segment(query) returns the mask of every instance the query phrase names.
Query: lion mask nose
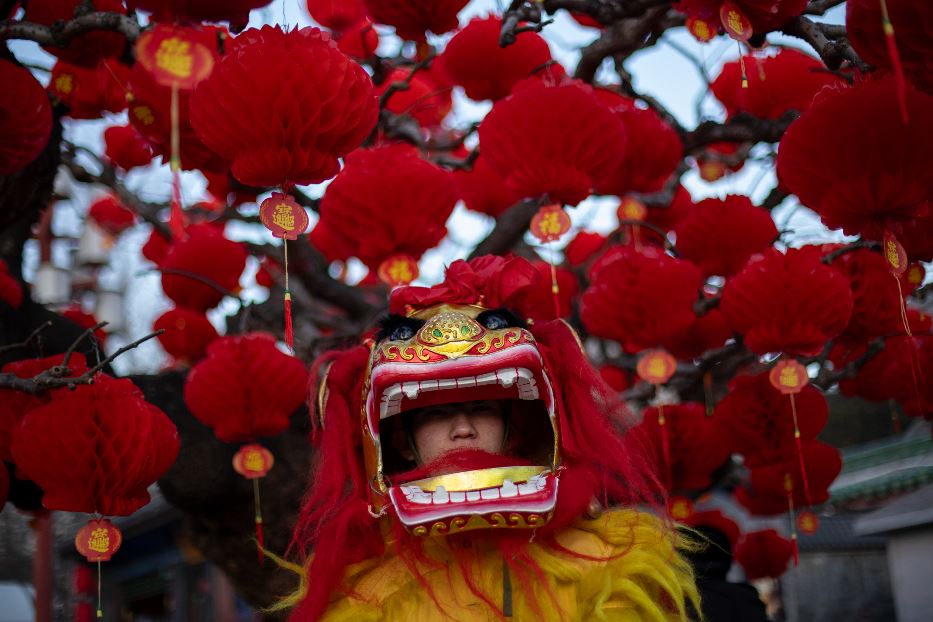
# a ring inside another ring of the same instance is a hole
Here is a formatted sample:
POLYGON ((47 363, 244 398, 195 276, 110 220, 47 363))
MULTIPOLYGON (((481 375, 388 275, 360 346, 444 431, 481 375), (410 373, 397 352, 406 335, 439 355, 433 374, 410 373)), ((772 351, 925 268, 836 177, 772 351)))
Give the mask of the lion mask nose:
POLYGON ((462 313, 447 311, 438 314, 429 319, 419 331, 417 337, 419 342, 433 348, 455 344, 463 344, 468 345, 484 332, 482 326, 472 318, 462 313))

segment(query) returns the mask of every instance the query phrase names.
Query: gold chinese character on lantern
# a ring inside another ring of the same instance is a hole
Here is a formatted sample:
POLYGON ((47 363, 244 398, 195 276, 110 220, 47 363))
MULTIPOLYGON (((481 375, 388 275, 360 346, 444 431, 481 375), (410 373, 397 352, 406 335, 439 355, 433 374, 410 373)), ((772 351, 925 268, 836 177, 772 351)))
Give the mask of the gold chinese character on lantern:
POLYGON ((285 230, 290 231, 295 228, 295 222, 296 220, 291 206, 287 204, 281 203, 276 205, 272 219, 273 223, 285 230))
POLYGON ((393 286, 405 285, 417 278, 419 273, 417 262, 410 256, 403 254, 390 256, 380 264, 377 270, 377 274, 381 280, 388 285, 393 286))
POLYGON ((643 221, 647 215, 647 209, 644 204, 637 200, 632 198, 626 198, 620 205, 617 211, 617 215, 620 220, 626 220, 643 221))
POLYGON ((720 19, 724 28, 732 38, 742 41, 747 41, 753 34, 751 23, 745 15, 731 2, 725 2, 720 8, 720 19))
POLYGON ((568 215, 560 205, 548 205, 540 208, 531 221, 529 229, 536 238, 543 243, 554 241, 569 230, 571 223, 568 215))
POLYGON ((148 126, 154 124, 155 118, 152 109, 144 105, 141 105, 133 107, 132 111, 135 117, 144 125, 148 126))
POLYGON ((175 37, 165 39, 161 42, 155 56, 157 65, 165 71, 179 78, 187 78, 192 74, 193 60, 190 43, 175 37))
POLYGON ((260 220, 272 233, 276 237, 293 240, 307 229, 309 222, 307 212, 289 195, 275 191, 268 199, 263 200, 260 206, 260 220))
POLYGON ((255 479, 263 477, 267 474, 274 464, 274 458, 271 452, 261 445, 253 443, 242 446, 234 456, 232 463, 236 472, 248 479, 255 479))
POLYGON ((798 393, 808 384, 809 380, 805 367, 800 363, 793 359, 784 359, 777 363, 769 374, 769 380, 773 386, 783 394, 791 394, 798 393))
POLYGON ((666 351, 659 349, 645 352, 639 360, 636 366, 636 371, 640 378, 652 384, 658 385, 666 383, 674 373, 676 369, 676 359, 666 351))
POLYGON ((261 451, 253 449, 245 452, 245 456, 243 462, 245 471, 256 472, 263 470, 265 465, 265 460, 261 451))
POLYGON ((102 527, 94 528, 88 540, 88 548, 93 551, 101 553, 108 551, 110 547, 110 540, 108 530, 102 527))
POLYGON ((57 76, 54 82, 56 91, 66 95, 72 93, 74 86, 74 77, 70 74, 62 74, 57 76))

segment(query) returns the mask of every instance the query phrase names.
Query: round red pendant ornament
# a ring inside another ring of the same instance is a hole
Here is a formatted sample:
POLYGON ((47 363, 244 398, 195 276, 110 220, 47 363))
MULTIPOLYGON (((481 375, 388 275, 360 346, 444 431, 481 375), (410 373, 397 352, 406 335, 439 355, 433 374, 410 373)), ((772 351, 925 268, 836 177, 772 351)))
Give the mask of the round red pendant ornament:
POLYGON ((298 204, 292 196, 281 193, 273 193, 270 197, 264 200, 260 207, 260 217, 262 224, 268 228, 275 237, 293 240, 306 231, 309 225, 309 219, 305 209, 298 204))
POLYGON ((390 257, 381 262, 377 270, 377 275, 382 282, 392 287, 394 287, 408 284, 418 277, 419 273, 417 261, 409 255, 402 254, 398 254, 390 257))
POLYGON ((805 367, 800 363, 793 359, 784 359, 776 364, 769 374, 769 379, 772 385, 783 394, 794 394, 798 393, 808 384, 809 380, 805 367))
POLYGON ((883 237, 882 246, 883 244, 883 256, 891 272, 896 276, 900 276, 907 268, 908 259, 905 251, 903 247, 893 234, 886 232, 883 237))
POLYGON ((669 498, 668 507, 669 515, 674 519, 681 522, 687 520, 694 512, 694 504, 690 499, 682 496, 677 496, 669 498))
POLYGON ((204 33, 195 29, 181 28, 157 23, 155 27, 142 33, 136 43, 136 57, 146 70, 150 72, 157 83, 167 87, 175 86, 184 90, 191 90, 211 73, 214 62, 213 54, 205 43, 204 33))
POLYGON ((750 21, 734 3, 726 1, 720 8, 720 18, 723 26, 728 35, 734 39, 741 41, 747 41, 753 34, 753 29, 750 21))
POLYGON ((700 18, 688 17, 685 24, 687 29, 694 37, 698 41, 704 43, 711 41, 717 34, 718 27, 712 23, 700 18))
POLYGON ((625 198, 620 204, 617 210, 617 215, 620 220, 630 220, 643 221, 647 215, 647 207, 641 202, 632 198, 625 198))
POLYGON ((570 229, 571 223, 570 217, 560 205, 553 204, 541 207, 532 219, 530 225, 530 231, 540 242, 545 243, 557 240, 570 229))
POLYGON ((650 350, 643 355, 637 364, 636 370, 640 378, 652 384, 660 385, 666 383, 674 373, 676 369, 676 359, 666 351, 662 350, 650 350))
POLYGON ((75 544, 78 551, 90 562, 109 561, 113 555, 118 551, 122 543, 122 535, 118 528, 113 525, 109 519, 92 519, 76 534, 75 544))
POLYGON ((234 468, 239 474, 248 479, 254 479, 264 477, 274 465, 274 456, 270 451, 261 445, 257 444, 248 444, 242 446, 235 455, 232 462, 234 468))
POLYGON ((805 510, 797 516, 796 521, 797 526, 800 532, 809 535, 814 534, 819 528, 819 519, 815 513, 809 510, 805 510))

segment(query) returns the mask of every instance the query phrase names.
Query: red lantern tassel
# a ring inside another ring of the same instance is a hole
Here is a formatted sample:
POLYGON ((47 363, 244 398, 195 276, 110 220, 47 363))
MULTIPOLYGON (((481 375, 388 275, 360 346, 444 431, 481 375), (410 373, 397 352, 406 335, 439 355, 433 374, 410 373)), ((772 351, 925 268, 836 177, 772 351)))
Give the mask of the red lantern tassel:
POLYGON ((260 566, 264 566, 264 541, 263 520, 261 510, 259 487, 259 479, 254 477, 253 481, 254 503, 254 509, 255 513, 254 517, 258 559, 260 566))
POLYGON ((885 37, 887 49, 888 53, 894 73, 900 111, 902 120, 905 125, 909 122, 909 117, 906 102, 906 84, 901 61, 895 38, 893 25, 890 20, 886 4, 886 0, 879 0, 882 17, 882 27, 885 37))
POLYGON ((559 288, 555 265, 553 261, 550 261, 551 283, 551 289, 554 306, 555 315, 555 319, 560 319, 561 317, 560 301, 559 296, 559 288))
POLYGON ((287 289, 284 294, 285 331, 285 340, 290 350, 294 351, 294 346, 293 323, 291 305, 291 294, 287 289))
POLYGON ((670 444, 668 432, 666 425, 666 418, 663 412, 663 404, 658 404, 658 424, 661 432, 662 440, 662 448, 665 472, 665 480, 666 486, 669 492, 673 492, 672 487, 671 459, 670 452, 670 444))
POLYGON ((799 430, 797 413, 795 404, 794 393, 789 394, 791 404, 794 427, 794 436, 801 474, 801 478, 803 481, 805 496, 808 507, 812 508, 812 504, 807 474, 805 467, 805 463, 802 446, 801 434, 799 430))
POLYGON ((284 313, 285 333, 284 337, 290 351, 294 354, 294 344, 293 325, 291 297, 289 286, 288 263, 287 239, 283 239, 284 275, 284 313))
POLYGON ((182 239, 185 235, 186 219, 182 209, 180 169, 180 144, 178 86, 173 84, 171 92, 171 143, 170 166, 172 177, 172 193, 171 208, 169 220, 169 228, 174 240, 182 239))

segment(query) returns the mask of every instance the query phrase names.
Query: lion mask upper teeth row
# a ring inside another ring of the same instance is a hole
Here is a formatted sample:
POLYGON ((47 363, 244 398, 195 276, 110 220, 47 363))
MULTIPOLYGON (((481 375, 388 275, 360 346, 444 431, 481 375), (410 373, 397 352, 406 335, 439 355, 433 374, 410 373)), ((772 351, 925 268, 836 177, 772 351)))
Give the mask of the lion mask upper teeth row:
POLYGON ((533 372, 526 368, 510 367, 474 376, 465 376, 454 379, 435 379, 395 383, 386 388, 382 394, 380 406, 380 419, 399 414, 403 397, 414 401, 423 392, 452 389, 473 388, 498 384, 505 388, 516 386, 520 400, 538 400, 539 394, 533 372))

